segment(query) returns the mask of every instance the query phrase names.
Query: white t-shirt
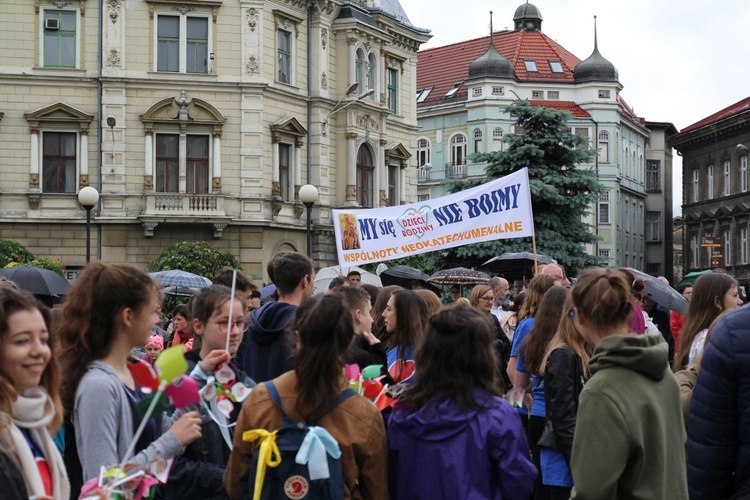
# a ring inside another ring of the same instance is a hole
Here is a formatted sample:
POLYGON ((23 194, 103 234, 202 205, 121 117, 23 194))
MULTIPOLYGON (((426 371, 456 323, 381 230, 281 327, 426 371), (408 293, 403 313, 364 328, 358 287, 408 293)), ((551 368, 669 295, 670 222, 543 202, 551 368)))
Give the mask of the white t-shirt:
POLYGON ((691 346, 689 353, 688 366, 694 366, 702 356, 703 351, 705 347, 705 343, 708 331, 708 329, 702 329, 695 338, 691 346))

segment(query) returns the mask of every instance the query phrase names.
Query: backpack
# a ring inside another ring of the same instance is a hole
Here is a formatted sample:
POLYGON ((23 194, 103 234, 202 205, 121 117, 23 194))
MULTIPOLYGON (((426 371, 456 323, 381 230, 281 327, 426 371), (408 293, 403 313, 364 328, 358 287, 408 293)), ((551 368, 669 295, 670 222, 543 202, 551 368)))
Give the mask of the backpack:
MULTIPOLYGON (((282 415, 283 423, 279 429, 270 433, 261 429, 246 431, 242 436, 244 441, 259 441, 249 473, 246 477, 240 480, 240 491, 242 499, 265 500, 288 499, 294 500, 344 499, 346 487, 341 460, 341 453, 337 442, 325 429, 306 422, 293 422, 283 410, 279 393, 272 381, 266 381, 265 385, 272 400, 282 415)), ((333 410, 357 392, 349 388, 340 394, 328 412, 333 410)))

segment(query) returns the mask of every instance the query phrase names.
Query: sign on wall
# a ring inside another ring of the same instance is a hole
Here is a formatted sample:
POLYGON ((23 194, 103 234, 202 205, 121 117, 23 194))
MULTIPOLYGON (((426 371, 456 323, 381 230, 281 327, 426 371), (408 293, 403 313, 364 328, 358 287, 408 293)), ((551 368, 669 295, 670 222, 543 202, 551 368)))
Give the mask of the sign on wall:
POLYGON ((398 258, 485 241, 532 236, 534 232, 528 174, 528 170, 524 168, 512 174, 476 187, 446 196, 412 204, 381 208, 350 210, 332 210, 339 265, 348 267, 398 258))

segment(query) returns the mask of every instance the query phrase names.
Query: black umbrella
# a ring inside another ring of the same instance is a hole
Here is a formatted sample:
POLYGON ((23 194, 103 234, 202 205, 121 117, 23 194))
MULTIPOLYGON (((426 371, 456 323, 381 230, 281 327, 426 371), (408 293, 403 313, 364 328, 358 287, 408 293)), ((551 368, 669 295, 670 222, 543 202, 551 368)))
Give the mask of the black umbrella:
POLYGON ((418 269, 409 266, 397 265, 383 271, 379 274, 383 286, 397 285, 407 289, 412 289, 412 281, 417 281, 421 282, 422 286, 438 294, 440 292, 439 288, 428 282, 430 276, 418 269))
POLYGON ((660 279, 647 274, 633 268, 628 268, 635 278, 643 281, 645 287, 642 294, 670 311, 674 311, 684 315, 687 311, 688 305, 687 299, 669 285, 660 279))
POLYGON ((0 269, 0 276, 3 276, 12 281, 21 289, 35 295, 54 296, 65 295, 71 285, 65 279, 55 272, 45 269, 27 265, 12 267, 13 268, 0 269))
POLYGON ((462 267, 458 267, 439 271, 433 274, 429 282, 442 285, 472 285, 487 284, 491 278, 486 273, 469 269, 462 267))
MULTIPOLYGON (((530 252, 519 252, 517 253, 504 253, 490 259, 480 266, 481 269, 498 274, 508 279, 525 279, 534 276, 534 254, 530 252)), ((556 260, 546 255, 537 254, 537 264, 549 264, 556 263, 556 260)))

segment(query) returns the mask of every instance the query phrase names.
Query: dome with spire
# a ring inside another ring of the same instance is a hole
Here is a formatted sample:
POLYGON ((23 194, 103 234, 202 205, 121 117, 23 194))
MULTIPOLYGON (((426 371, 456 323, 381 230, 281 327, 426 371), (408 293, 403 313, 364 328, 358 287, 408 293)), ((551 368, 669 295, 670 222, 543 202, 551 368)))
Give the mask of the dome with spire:
POLYGON ((594 43, 594 49, 591 55, 586 59, 575 66, 573 73, 575 81, 578 83, 594 81, 599 82, 618 82, 618 74, 617 70, 613 64, 601 55, 598 49, 596 25, 596 17, 595 20, 594 43))
POLYGON ((492 25, 492 13, 490 10, 490 45, 488 49, 484 54, 473 61, 469 65, 468 80, 484 78, 515 78, 515 72, 512 63, 497 51, 494 44, 492 25))
POLYGON ((540 10, 535 5, 531 4, 527 2, 519 6, 516 10, 513 18, 514 24, 516 30, 523 29, 530 31, 541 31, 542 17, 540 10))

